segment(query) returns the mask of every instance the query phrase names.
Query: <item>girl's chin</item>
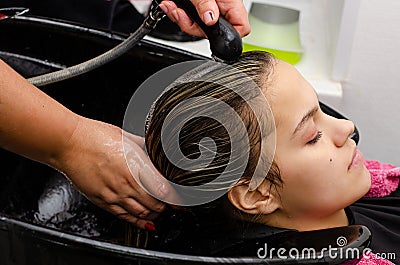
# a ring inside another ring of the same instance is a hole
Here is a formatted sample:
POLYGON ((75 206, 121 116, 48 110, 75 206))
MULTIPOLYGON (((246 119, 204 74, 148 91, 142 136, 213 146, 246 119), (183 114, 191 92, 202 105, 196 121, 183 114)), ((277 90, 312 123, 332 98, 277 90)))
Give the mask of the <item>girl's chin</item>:
POLYGON ((369 172, 364 165, 362 174, 359 175, 359 181, 354 186, 360 191, 359 194, 360 194, 357 200, 360 199, 366 195, 369 191, 371 187, 371 179, 370 172, 369 172))

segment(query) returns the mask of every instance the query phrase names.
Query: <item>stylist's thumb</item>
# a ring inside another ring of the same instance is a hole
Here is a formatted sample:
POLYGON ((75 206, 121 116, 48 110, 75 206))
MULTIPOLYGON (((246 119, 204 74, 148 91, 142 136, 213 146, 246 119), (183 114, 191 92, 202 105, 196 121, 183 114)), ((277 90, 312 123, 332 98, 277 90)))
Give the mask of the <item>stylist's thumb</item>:
POLYGON ((215 1, 216 0, 191 0, 191 1, 194 5, 195 6, 200 17, 205 24, 209 26, 215 24, 218 19, 219 15, 219 10, 218 6, 215 1))

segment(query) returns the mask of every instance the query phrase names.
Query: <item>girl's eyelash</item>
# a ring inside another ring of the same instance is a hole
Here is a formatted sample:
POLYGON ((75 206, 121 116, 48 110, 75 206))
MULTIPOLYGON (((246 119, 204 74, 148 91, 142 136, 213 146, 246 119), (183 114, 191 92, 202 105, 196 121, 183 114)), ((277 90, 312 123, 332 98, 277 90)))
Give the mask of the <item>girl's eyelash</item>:
POLYGON ((310 145, 317 143, 318 141, 322 136, 322 131, 318 131, 316 136, 308 142, 306 143, 310 145))

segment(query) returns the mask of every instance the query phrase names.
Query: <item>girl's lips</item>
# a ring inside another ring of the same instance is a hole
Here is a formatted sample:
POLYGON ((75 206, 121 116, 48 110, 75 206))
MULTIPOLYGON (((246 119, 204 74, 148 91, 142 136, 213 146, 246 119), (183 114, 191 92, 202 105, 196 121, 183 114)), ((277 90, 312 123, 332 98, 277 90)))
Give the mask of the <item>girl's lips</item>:
POLYGON ((355 167, 361 164, 364 160, 363 154, 357 149, 356 149, 354 153, 353 158, 348 168, 350 170, 354 167, 355 167))

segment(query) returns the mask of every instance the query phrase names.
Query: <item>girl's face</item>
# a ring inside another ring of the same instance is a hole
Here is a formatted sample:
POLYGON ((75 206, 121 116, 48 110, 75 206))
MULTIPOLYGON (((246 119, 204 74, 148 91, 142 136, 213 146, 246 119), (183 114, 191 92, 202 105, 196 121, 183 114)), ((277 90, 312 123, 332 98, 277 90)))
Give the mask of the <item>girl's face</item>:
POLYGON ((330 215, 348 206, 364 195, 370 188, 370 175, 363 163, 363 155, 357 150, 355 142, 348 137, 354 130, 354 124, 347 120, 337 119, 322 112, 320 108, 316 94, 310 85, 297 71, 294 67, 286 63, 278 61, 274 69, 272 80, 272 85, 265 93, 268 99, 275 117, 277 141, 275 159, 280 170, 284 186, 279 191, 282 207, 285 212, 292 217, 300 217, 304 216, 322 218, 330 215))

